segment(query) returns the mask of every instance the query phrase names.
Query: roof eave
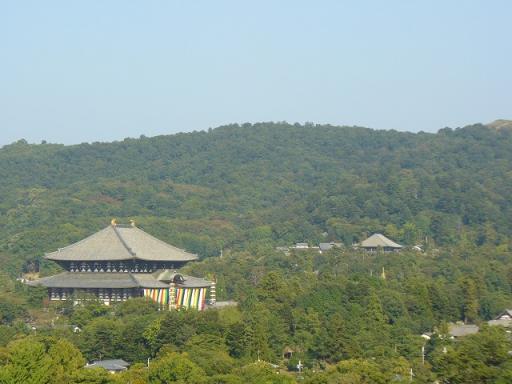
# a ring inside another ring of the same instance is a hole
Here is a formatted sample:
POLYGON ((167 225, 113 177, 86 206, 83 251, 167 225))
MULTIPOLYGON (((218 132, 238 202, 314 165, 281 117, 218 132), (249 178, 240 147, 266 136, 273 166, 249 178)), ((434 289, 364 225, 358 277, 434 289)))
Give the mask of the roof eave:
POLYGON ((112 261, 127 261, 135 259, 133 257, 119 258, 110 258, 92 259, 88 258, 66 257, 57 257, 51 256, 50 254, 46 256, 44 256, 45 259, 53 261, 66 261, 87 262, 91 262, 112 261))
POLYGON ((196 255, 192 255, 191 257, 182 259, 174 258, 158 259, 146 258, 138 256, 135 257, 136 260, 148 261, 163 262, 161 261, 177 262, 181 262, 196 261, 200 258, 196 255))

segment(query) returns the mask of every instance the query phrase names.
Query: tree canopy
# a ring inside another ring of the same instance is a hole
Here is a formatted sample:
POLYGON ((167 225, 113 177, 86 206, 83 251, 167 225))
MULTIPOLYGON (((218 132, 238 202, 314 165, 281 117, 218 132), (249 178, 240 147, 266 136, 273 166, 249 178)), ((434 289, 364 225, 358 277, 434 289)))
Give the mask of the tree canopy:
POLYGON ((311 124, 265 123, 223 126, 211 131, 70 146, 17 142, 0 150, 0 383, 238 383, 384 383, 393 382, 510 383, 512 368, 510 338, 503 328, 486 326, 486 321, 512 305, 512 150, 512 131, 476 125, 454 130, 444 129, 435 134, 388 131, 311 124), (15 280, 21 273, 28 277, 54 273, 59 267, 42 259, 43 254, 79 240, 107 225, 114 216, 121 222, 134 219, 139 226, 160 239, 199 254, 202 261, 187 265, 182 272, 216 279, 218 298, 238 301, 238 306, 219 310, 166 312, 142 298, 107 307, 93 301, 74 306, 70 302, 49 303, 44 290, 28 287, 15 280), (351 246, 377 231, 404 245, 400 253, 364 252, 351 246), (101 369, 83 367, 87 361, 121 358, 133 364, 127 372, 111 375, 101 369), (478 323, 481 332, 458 341, 447 337, 447 322, 478 323), (341 246, 321 253, 317 249, 285 251, 275 248, 301 242, 332 242, 341 246), (428 343, 420 334, 435 331, 428 343))

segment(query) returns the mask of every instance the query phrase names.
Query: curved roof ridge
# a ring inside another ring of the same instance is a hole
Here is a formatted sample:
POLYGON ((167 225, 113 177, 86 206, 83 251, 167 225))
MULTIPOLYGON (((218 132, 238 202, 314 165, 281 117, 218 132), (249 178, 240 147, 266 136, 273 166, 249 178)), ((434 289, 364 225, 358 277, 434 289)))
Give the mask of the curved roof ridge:
POLYGON ((139 284, 139 282, 136 278, 132 273, 133 272, 128 272, 128 274, 131 279, 135 284, 139 284))
MULTIPOLYGON (((59 247, 56 251, 50 252, 45 254, 44 258, 52 260, 53 258, 50 256, 59 254, 63 251, 69 250, 78 246, 92 239, 96 238, 100 236, 109 230, 115 228, 111 225, 108 226, 80 240, 68 245, 64 247, 59 247)), ((119 239, 123 245, 124 245, 121 240, 122 239, 119 239)), ((129 260, 130 257, 125 258, 129 260)), ((130 253, 128 250, 127 248, 128 253, 130 253)))
POLYGON ((136 253, 133 251, 131 247, 129 247, 127 243, 118 230, 116 226, 112 226, 113 229, 115 233, 119 239, 122 244, 130 254, 131 255, 135 258, 136 257, 136 253))
MULTIPOLYGON (((163 245, 168 248, 171 248, 172 250, 179 251, 185 254, 191 255, 192 256, 191 260, 194 260, 198 258, 197 254, 190 253, 183 249, 172 245, 167 243, 164 241, 152 235, 137 227, 133 227, 130 229, 134 229, 140 232, 144 235, 149 237, 154 240, 155 240, 163 245)), ((140 257, 135 256, 138 258, 140 257)))
POLYGON ((159 261, 176 262, 180 263, 197 260, 198 256, 183 249, 176 247, 157 238, 136 227, 130 226, 119 226, 111 225, 79 241, 51 253, 45 255, 46 259, 57 261, 110 261, 114 260, 119 261, 125 260, 159 261))
POLYGON ((59 247, 56 251, 45 253, 45 258, 50 255, 61 252, 62 251, 84 242, 99 235, 102 232, 106 231, 109 228, 107 227, 99 231, 95 232, 88 236, 76 242, 63 247, 59 247))

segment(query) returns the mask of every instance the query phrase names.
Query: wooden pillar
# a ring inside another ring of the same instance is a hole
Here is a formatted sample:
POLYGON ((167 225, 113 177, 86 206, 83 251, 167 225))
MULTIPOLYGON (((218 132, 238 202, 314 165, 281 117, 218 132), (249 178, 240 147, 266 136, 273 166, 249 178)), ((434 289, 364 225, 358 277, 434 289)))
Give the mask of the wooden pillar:
POLYGON ((209 304, 212 305, 216 303, 216 283, 214 282, 212 282, 212 284, 210 288, 210 293, 209 304))
POLYGON ((169 288, 169 310, 173 310, 176 309, 176 292, 175 283, 173 282, 171 282, 169 288))

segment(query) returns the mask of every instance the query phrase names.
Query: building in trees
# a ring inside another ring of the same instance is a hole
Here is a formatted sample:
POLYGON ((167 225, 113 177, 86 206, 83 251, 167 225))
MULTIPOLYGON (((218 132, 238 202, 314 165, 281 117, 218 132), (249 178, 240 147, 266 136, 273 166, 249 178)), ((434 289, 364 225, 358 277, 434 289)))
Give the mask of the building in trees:
POLYGON ((332 242, 326 243, 321 243, 323 242, 319 243, 319 253, 327 252, 328 251, 335 248, 341 248, 343 247, 341 243, 332 242))
POLYGON ((492 326, 498 326, 511 327, 512 325, 512 309, 506 309, 502 312, 492 320, 488 321, 488 324, 492 326))
POLYGON ((113 359, 109 360, 97 360, 92 363, 85 366, 85 368, 95 368, 99 367, 104 369, 111 373, 116 373, 126 371, 130 365, 129 363, 121 359, 113 359))
POLYGON ((197 260, 197 256, 159 240, 136 227, 133 221, 128 225, 119 225, 113 219, 111 225, 96 233, 78 242, 46 255, 46 259, 54 261, 67 271, 62 273, 30 282, 29 284, 47 287, 50 301, 71 299, 77 302, 93 296, 107 304, 124 301, 132 297, 148 297, 157 302, 163 307, 171 309, 188 308, 202 310, 206 307, 207 298, 209 304, 215 304, 215 284, 204 279, 184 275, 176 271, 188 262, 197 260))
POLYGON ((365 240, 360 243, 359 247, 367 251, 371 252, 375 252, 381 250, 385 252, 398 251, 402 249, 402 245, 396 243, 385 236, 379 233, 375 233, 365 240))
POLYGON ((458 338, 478 333, 479 329, 478 325, 472 324, 456 323, 454 324, 449 324, 449 334, 451 338, 458 338))

